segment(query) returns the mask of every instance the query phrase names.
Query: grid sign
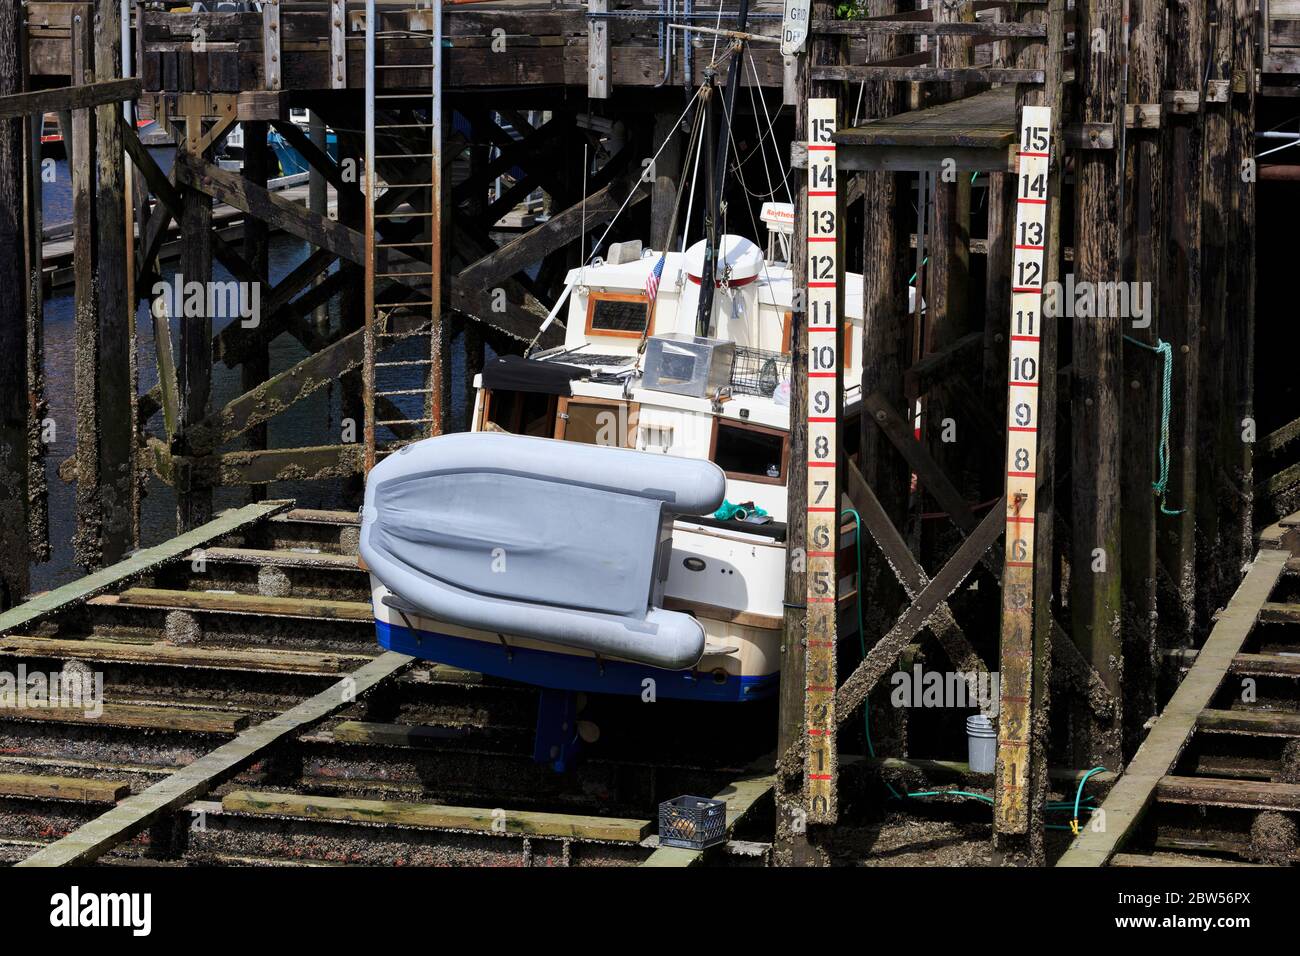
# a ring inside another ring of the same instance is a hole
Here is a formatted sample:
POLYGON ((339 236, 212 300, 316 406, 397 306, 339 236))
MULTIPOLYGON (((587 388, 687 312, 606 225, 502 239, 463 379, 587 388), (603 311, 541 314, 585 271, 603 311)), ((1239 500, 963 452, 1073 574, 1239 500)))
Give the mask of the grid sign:
POLYGON ((997 760, 995 824, 1000 832, 1025 833, 1028 827, 1028 770, 1030 747, 1030 701, 1032 682, 1034 552, 1039 418, 1041 307, 1044 281, 1050 147, 1051 109, 1026 105, 1022 110, 1016 190, 1017 211, 1013 246, 1006 472, 1006 520, 1000 660, 1000 699, 997 760))
POLYGON ((831 823, 836 819, 836 720, 835 713, 838 574, 837 565, 840 490, 838 480, 839 418, 842 396, 839 305, 838 217, 835 133, 837 101, 832 97, 808 100, 807 283, 808 381, 806 571, 807 576, 805 721, 807 736, 804 799, 808 822, 831 823))

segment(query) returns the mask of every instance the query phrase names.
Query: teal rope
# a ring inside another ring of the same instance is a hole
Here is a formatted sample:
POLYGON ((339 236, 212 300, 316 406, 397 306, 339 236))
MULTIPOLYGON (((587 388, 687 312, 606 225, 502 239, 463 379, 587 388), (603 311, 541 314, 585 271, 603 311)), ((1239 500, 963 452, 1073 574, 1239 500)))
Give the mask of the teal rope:
POLYGON ((1124 339, 1132 343, 1161 355, 1163 359, 1162 392, 1162 408, 1160 432, 1160 442, 1158 448, 1159 479, 1152 485, 1154 493, 1159 497, 1159 505, 1161 513, 1168 516, 1175 516, 1183 513, 1184 509, 1170 509, 1167 505, 1167 489, 1169 477, 1169 435, 1171 408, 1172 370, 1172 346, 1158 337, 1155 347, 1125 334, 1124 339))

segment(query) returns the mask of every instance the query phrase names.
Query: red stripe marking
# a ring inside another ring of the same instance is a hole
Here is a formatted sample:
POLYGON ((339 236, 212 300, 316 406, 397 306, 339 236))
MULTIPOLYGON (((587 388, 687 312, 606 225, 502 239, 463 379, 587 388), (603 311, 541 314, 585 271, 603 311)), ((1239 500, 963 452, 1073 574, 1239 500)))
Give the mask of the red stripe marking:
POLYGON ((837 418, 831 417, 811 417, 807 419, 809 422, 826 423, 833 423, 837 421, 837 418))
POLYGON ((1012 247, 1015 249, 1021 250, 1044 251, 1045 246, 1039 245, 1016 244, 1012 247))
POLYGON ((808 507, 805 511, 812 512, 835 512, 837 509, 830 507, 808 507))
POLYGON ((831 647, 835 646, 834 642, 822 641, 809 641, 809 646, 822 647, 831 647))
POLYGON ((837 557, 839 552, 828 551, 810 551, 805 553, 809 557, 837 557))
POLYGON ((809 288, 836 288, 836 282, 832 281, 827 282, 809 282, 808 284, 809 288))
POLYGON ((1033 562, 1025 562, 1005 561, 1003 566, 1022 567, 1033 567, 1033 562))
POLYGON ((839 373, 835 372, 809 372, 807 377, 814 378, 828 377, 833 378, 839 373))
POLYGON ((1046 205, 1047 201, 1046 199, 1018 198, 1019 203, 1046 205))
POLYGON ((835 332, 838 330, 833 326, 810 326, 808 329, 809 332, 835 332))
POLYGON ((1043 287, 1013 287, 1013 293, 1041 293, 1043 287))
POLYGON ((827 774, 809 774, 809 779, 816 780, 829 780, 833 779, 831 775, 827 774))
POLYGON ((1014 432, 1027 432, 1032 433, 1038 430, 1035 426, 1009 426, 1008 430, 1014 432))
POLYGON ((832 151, 836 149, 836 145, 808 145, 807 150, 830 150, 832 151))
POLYGON ((807 237, 807 241, 812 242, 834 242, 837 240, 837 236, 813 236, 807 237))
POLYGON ((806 689, 809 691, 820 692, 835 692, 836 688, 833 686, 811 685, 806 685, 806 689))
POLYGON ((833 197, 837 195, 836 190, 830 190, 828 191, 809 191, 807 195, 817 197, 833 197))
POLYGON ((1008 515, 1006 519, 1008 523, 1034 523, 1034 518, 1021 516, 1012 516, 1008 515))
POLYGON ((1011 341, 1026 341, 1037 342, 1041 340, 1039 336, 1013 335, 1011 337, 1011 341))
POLYGON ((1049 153, 1045 152, 1040 152, 1018 151, 1019 156, 1023 156, 1049 158, 1049 153))
POLYGON ((1038 387, 1038 383, 1034 382, 1025 382, 1011 381, 1008 386, 1031 387, 1035 388, 1038 387))
POLYGON ((828 467, 832 468, 837 466, 835 462, 830 462, 808 461, 808 467, 828 467))
POLYGON ((1029 472, 1009 471, 1005 474, 1009 477, 1036 477, 1035 472, 1029 472))

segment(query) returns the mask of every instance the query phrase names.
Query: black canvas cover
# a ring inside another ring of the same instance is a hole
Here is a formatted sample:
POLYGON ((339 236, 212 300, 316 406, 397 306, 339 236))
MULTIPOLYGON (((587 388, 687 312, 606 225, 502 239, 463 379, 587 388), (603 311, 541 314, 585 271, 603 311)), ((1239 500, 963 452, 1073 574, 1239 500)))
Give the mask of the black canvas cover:
POLYGON ((486 363, 482 373, 483 386, 490 390, 505 390, 571 396, 570 380, 586 377, 588 370, 579 366, 530 360, 517 355, 504 355, 486 363))

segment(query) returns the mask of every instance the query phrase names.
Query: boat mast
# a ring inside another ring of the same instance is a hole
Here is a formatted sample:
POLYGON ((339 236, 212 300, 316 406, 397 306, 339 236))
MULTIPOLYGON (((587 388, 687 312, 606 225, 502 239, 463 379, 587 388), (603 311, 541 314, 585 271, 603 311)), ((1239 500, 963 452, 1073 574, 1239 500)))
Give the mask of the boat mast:
MULTIPOLYGON (((716 154, 705 213, 705 257, 700 281, 701 285, 697 315, 697 335, 706 336, 710 333, 712 307, 715 288, 718 226, 722 195, 725 187, 726 169, 731 136, 731 120, 734 116, 735 102, 745 48, 745 39, 738 37, 734 40, 736 47, 730 60, 720 132, 717 138, 716 154)), ((746 30, 749 0, 740 0, 736 31, 746 30)), ((716 93, 716 83, 710 77, 711 93, 716 93)))

